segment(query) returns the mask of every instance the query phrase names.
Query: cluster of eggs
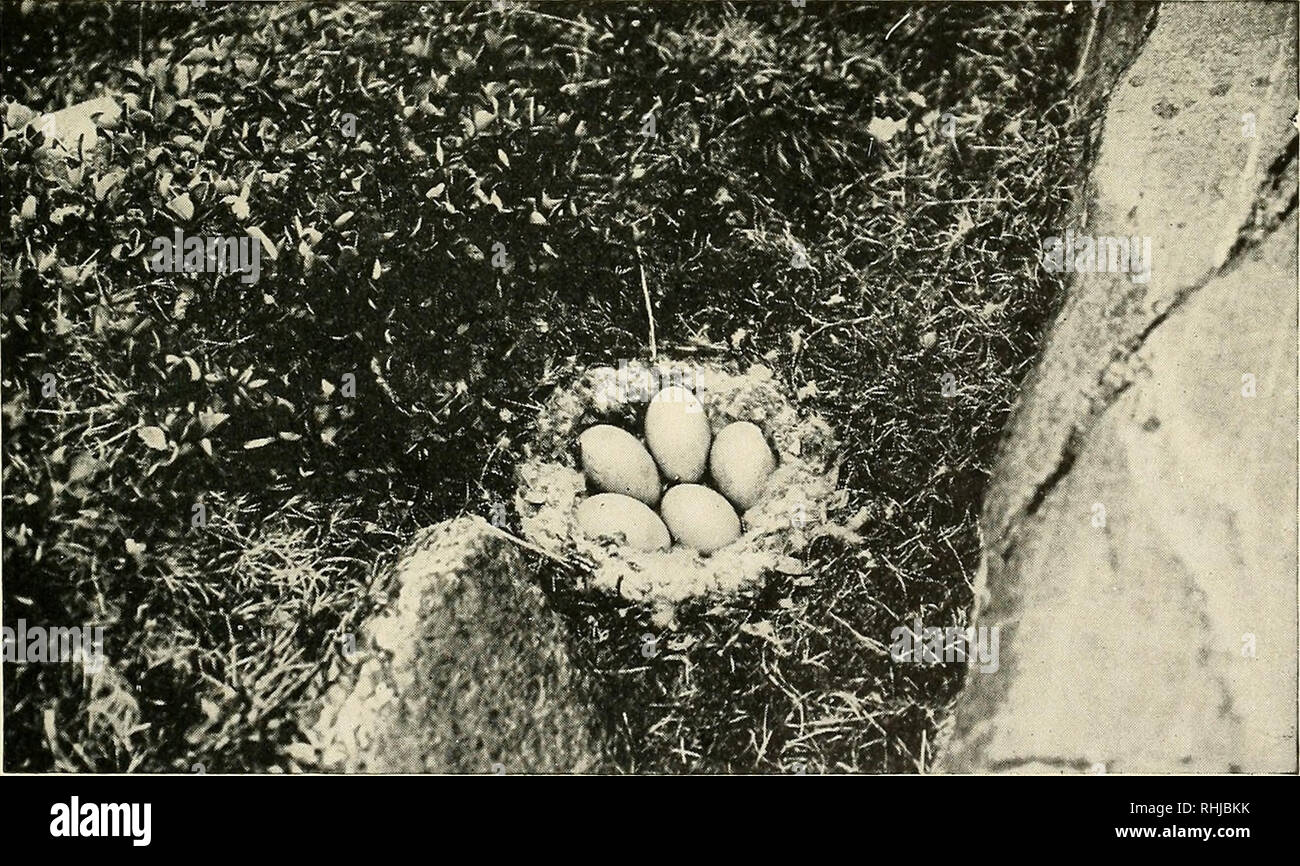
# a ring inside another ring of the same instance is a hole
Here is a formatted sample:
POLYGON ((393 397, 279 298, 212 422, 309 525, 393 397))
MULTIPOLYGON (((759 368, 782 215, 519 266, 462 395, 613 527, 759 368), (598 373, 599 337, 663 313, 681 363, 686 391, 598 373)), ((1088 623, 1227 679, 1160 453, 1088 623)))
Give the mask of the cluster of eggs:
POLYGON ((582 501, 578 509, 579 527, 590 537, 622 537, 627 545, 646 551, 668 550, 674 541, 707 554, 735 541, 742 533, 737 508, 742 513, 760 501, 764 485, 777 464, 760 427, 744 420, 726 425, 714 437, 700 401, 689 389, 673 385, 660 391, 649 403, 644 422, 645 443, 624 429, 606 423, 590 427, 579 436, 583 471, 591 485, 601 492, 582 501), (706 469, 713 486, 705 484, 706 469))

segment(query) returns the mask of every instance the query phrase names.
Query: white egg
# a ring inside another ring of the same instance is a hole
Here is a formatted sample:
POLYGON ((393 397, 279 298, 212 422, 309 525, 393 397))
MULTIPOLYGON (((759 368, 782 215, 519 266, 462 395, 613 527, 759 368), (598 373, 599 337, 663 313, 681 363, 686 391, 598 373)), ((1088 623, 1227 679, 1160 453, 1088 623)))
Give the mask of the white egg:
POLYGON ((726 499, 710 488, 696 484, 680 484, 669 489, 664 495, 660 510, 667 527, 675 539, 685 545, 706 553, 712 552, 733 542, 740 536, 741 525, 738 516, 726 499))
POLYGON ((643 502, 623 494, 605 493, 590 497, 579 504, 577 516, 579 526, 586 535, 593 538, 622 538, 625 544, 635 549, 651 551, 669 549, 671 542, 668 530, 658 515, 643 502))
POLYGON ((645 437, 651 453, 666 478, 672 481, 696 482, 703 476, 707 463, 711 437, 711 432, 702 404, 692 392, 679 386, 671 386, 660 391, 650 402, 645 418, 645 437))
POLYGON ((719 432, 712 445, 710 456, 710 470, 716 486, 730 501, 743 511, 753 507, 761 498, 763 486, 776 467, 776 460, 760 428, 753 423, 742 421, 727 425, 719 432))
POLYGON ((583 432, 579 438, 584 472, 594 485, 604 492, 628 495, 649 505, 655 505, 660 499, 661 483, 653 458, 637 438, 626 431, 611 425, 596 425, 583 432))

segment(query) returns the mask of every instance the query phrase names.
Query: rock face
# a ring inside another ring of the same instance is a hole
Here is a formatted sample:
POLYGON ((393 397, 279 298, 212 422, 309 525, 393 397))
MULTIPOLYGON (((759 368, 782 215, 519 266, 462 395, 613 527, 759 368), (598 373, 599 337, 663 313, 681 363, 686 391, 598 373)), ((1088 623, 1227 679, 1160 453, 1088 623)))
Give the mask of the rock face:
POLYGON ((600 734, 582 681, 570 662, 563 623, 545 607, 542 592, 528 580, 520 552, 481 518, 462 518, 427 529, 407 548, 394 570, 397 598, 365 626, 355 652, 330 675, 334 681, 320 701, 320 715, 305 724, 309 742, 290 749, 301 769, 361 773, 561 773, 598 771, 604 764, 600 734))
POLYGON ((1163 4, 1153 33, 1112 92, 1087 193, 1087 224, 1072 227, 1080 236, 1151 239, 1150 280, 1128 273, 1077 273, 1007 432, 984 510, 985 559, 977 589, 977 625, 1000 629, 1001 662, 995 673, 971 668, 936 769, 951 772, 1294 772, 1296 768, 1296 317, 1296 14, 1293 6, 1235 4, 1163 4))

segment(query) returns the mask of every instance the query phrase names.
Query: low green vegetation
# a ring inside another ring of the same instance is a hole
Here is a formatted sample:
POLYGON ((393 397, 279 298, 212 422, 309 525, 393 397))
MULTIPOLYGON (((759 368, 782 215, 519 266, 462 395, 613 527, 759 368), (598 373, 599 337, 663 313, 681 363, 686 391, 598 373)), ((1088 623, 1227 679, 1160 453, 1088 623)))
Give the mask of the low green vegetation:
POLYGON ((905 623, 964 624, 979 547, 976 518, 998 438, 1059 284, 1037 266, 1039 237, 1062 221, 1078 163, 1083 123, 1071 115, 1066 92, 1084 12, 1057 5, 674 4, 209 4, 5 4, 4 91, 11 96, 2 149, 3 500, 5 622, 106 625, 110 665, 94 676, 68 665, 5 665, 6 770, 264 770, 277 766, 324 664, 383 594, 382 567, 419 526, 512 501, 514 467, 540 401, 586 366, 648 356, 645 274, 660 348, 742 368, 761 362, 839 432, 850 508, 868 510, 861 547, 818 541, 801 575, 778 574, 754 596, 686 608, 677 633, 659 634, 645 610, 575 595, 549 565, 535 574, 571 624, 576 657, 602 688, 617 770, 659 772, 919 772, 962 669, 895 664, 887 656, 890 631, 905 623), (128 105, 97 159, 72 172, 43 177, 28 117, 109 91, 128 105), (265 238, 259 279, 150 271, 153 238, 185 235, 265 238))

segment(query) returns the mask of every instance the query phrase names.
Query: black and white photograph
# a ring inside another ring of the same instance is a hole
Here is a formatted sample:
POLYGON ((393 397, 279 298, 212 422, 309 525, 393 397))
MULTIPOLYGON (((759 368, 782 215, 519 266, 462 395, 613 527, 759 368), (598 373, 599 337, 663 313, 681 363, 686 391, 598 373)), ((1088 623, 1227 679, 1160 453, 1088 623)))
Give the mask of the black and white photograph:
MULTIPOLYGON (((3 703, 2 771, 16 790, 36 777, 139 777, 256 776, 257 797, 280 797, 270 776, 1293 776, 1297 761, 1297 7, 1289 2, 434 2, 4 1, 0 6, 3 112, 0 265, 3 703)), ((1125 796, 1124 815, 1174 837, 1249 836, 1251 813, 1204 816, 1125 796)), ((36 835, 146 837, 142 824, 61 794, 36 835)), ((1120 815, 1088 832, 1124 837, 1120 815)))

